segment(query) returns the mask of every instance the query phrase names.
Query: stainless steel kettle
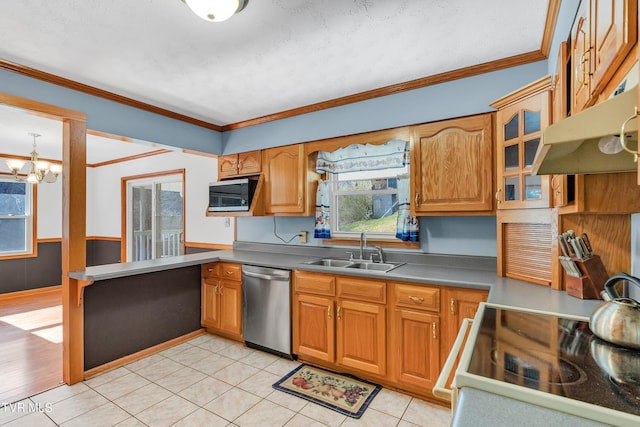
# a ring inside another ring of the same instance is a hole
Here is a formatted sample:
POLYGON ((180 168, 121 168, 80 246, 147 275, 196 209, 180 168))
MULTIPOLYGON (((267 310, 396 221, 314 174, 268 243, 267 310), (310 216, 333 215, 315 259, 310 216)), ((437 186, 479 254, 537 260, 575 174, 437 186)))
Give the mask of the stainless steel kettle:
POLYGON ((620 273, 608 279, 601 294, 605 302, 599 305, 592 314, 590 320, 589 325, 592 332, 598 337, 613 344, 636 349, 640 349, 640 302, 630 298, 620 297, 615 289, 615 285, 620 281, 625 280, 635 285, 640 287, 640 279, 623 273, 620 273))

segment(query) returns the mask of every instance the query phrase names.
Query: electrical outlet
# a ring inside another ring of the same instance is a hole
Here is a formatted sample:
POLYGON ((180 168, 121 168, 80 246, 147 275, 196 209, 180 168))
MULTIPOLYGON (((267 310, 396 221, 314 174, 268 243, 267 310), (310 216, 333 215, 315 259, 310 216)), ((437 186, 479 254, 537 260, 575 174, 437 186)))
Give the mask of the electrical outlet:
POLYGON ((300 243, 307 243, 307 231, 301 231, 298 236, 299 236, 300 240, 300 243))

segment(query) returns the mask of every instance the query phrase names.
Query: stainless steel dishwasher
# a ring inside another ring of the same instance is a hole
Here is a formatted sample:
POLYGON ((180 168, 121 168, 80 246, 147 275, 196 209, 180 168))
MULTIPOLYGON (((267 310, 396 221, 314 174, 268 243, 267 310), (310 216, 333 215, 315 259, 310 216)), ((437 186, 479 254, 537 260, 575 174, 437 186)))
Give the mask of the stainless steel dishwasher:
POLYGON ((242 269, 243 331, 243 336, 246 346, 266 351, 292 359, 292 344, 290 271, 249 265, 243 265, 242 269))

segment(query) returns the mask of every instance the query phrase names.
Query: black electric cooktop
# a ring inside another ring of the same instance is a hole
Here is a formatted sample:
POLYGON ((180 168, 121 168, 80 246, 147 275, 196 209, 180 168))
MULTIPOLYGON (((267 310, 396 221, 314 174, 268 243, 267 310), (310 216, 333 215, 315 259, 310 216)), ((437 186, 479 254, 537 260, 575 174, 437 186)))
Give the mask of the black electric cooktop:
POLYGON ((564 318, 551 314, 503 309, 486 306, 468 369, 469 373, 496 380, 510 383, 556 395, 640 416, 640 352, 610 344, 594 336, 588 327, 588 322, 564 318))

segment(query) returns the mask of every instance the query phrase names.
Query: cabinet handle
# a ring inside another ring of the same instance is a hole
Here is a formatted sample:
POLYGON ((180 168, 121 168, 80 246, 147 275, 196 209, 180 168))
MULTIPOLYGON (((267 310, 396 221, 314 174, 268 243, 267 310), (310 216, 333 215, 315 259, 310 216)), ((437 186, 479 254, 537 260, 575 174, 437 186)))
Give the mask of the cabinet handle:
POLYGON ((414 302, 418 303, 422 303, 424 300, 424 298, 413 296, 412 297, 411 295, 407 297, 414 302))
POLYGON ((213 271, 213 268, 208 268, 208 271, 211 272, 213 271))
POLYGON ((220 285, 219 288, 219 295, 222 295, 223 293, 223 285, 220 285))
POLYGON ((437 327, 435 322, 432 322, 432 336, 434 340, 437 339, 437 327))
POLYGON ((214 289, 214 293, 217 294, 219 293, 219 285, 215 285, 214 289))
POLYGON ((590 52, 591 48, 588 48, 581 56, 578 65, 575 70, 575 78, 576 82, 580 85, 587 85, 587 81, 584 76, 589 74, 585 68, 585 63, 588 62, 588 58, 585 58, 585 55, 590 52))
POLYGON ((456 311, 455 303, 455 299, 451 298, 450 301, 450 313, 451 315, 455 315, 456 311))
POLYGON ((328 306, 327 309, 327 314, 330 319, 331 317, 331 306, 328 306))
POLYGON ((416 192, 414 200, 415 200, 415 205, 418 206, 419 204, 420 197, 419 193, 416 192))
POLYGON ((500 194, 502 190, 503 189, 499 188, 498 189, 496 192, 495 197, 498 203, 501 203, 500 194))
POLYGON ((225 273, 228 275, 232 275, 233 273, 233 271, 226 271, 225 273))
POLYGON ((341 317, 341 308, 339 305, 337 308, 337 317, 340 321, 341 317))

